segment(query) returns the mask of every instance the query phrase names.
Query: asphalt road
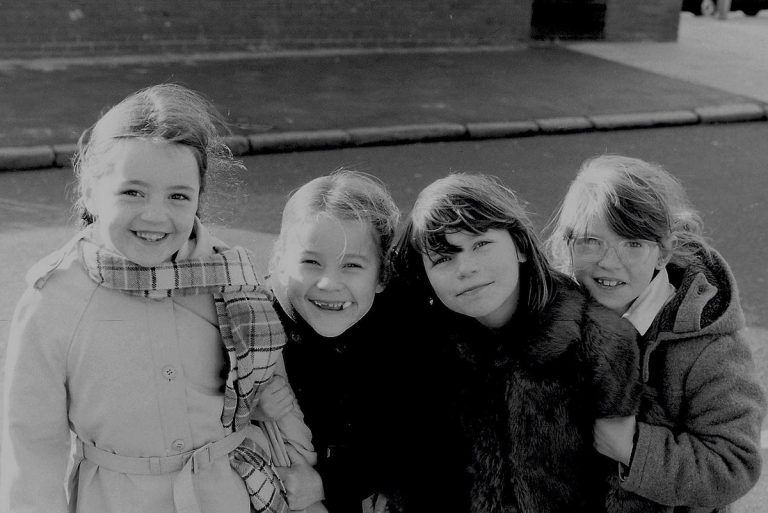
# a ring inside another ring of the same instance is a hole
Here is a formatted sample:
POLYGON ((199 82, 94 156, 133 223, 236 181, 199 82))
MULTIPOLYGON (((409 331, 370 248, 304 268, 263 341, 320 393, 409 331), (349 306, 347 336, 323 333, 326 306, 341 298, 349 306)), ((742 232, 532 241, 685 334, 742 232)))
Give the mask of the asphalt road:
MULTIPOLYGON (((680 178, 704 218, 708 236, 732 266, 738 280, 749 327, 749 336, 764 386, 768 387, 768 267, 764 262, 768 251, 768 145, 768 122, 549 136, 477 142, 460 142, 268 155, 245 158, 248 172, 236 181, 220 181, 212 187, 211 215, 222 222, 215 225, 216 232, 226 240, 256 249, 265 259, 272 236, 278 229, 280 215, 287 193, 309 179, 344 165, 377 175, 389 185, 398 204, 406 211, 421 187, 450 171, 482 172, 498 175, 528 201, 536 224, 543 228, 583 159, 602 152, 620 153, 658 162, 680 178)), ((0 303, 0 354, 4 353, 7 326, 14 304, 23 289, 23 273, 35 260, 59 246, 72 233, 68 195, 71 179, 70 170, 56 170, 0 173, 0 260, 4 262, 0 275, 3 292, 0 303)), ((735 513, 763 512, 768 501, 767 471, 754 490, 738 503, 735 513)))

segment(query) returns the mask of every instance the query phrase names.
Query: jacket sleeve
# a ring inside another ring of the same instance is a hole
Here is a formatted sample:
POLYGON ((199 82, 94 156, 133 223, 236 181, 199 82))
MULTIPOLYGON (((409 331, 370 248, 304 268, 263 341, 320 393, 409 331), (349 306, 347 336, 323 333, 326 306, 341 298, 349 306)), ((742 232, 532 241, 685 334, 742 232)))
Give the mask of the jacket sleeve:
POLYGON ((637 413, 640 401, 642 386, 639 374, 639 351, 636 339, 637 333, 631 324, 605 308, 593 303, 587 307, 587 314, 583 327, 587 359, 592 368, 592 387, 595 400, 595 418, 630 416, 637 413))
MULTIPOLYGON (((293 407, 287 414, 280 418, 277 422, 281 434, 285 443, 290 445, 305 458, 310 465, 315 465, 317 462, 317 456, 312 443, 312 435, 311 431, 304 421, 304 416, 296 399, 295 398, 293 407)), ((275 371, 275 373, 282 375, 288 379, 282 354, 278 360, 275 371)))
POLYGON ((69 461, 70 437, 67 409, 66 374, 66 339, 71 330, 62 315, 63 306, 43 300, 43 291, 30 288, 19 302, 12 322, 6 357, 2 422, 2 463, 0 470, 0 511, 11 513, 62 513, 68 511, 65 491, 67 466, 69 461))
POLYGON ((764 392, 756 378, 750 349, 740 334, 718 338, 707 345, 691 367, 685 383, 685 416, 674 431, 666 427, 638 422, 638 438, 631 467, 623 488, 662 504, 697 506, 713 508, 729 504, 745 494, 756 482, 761 472, 760 429, 766 406, 764 392))

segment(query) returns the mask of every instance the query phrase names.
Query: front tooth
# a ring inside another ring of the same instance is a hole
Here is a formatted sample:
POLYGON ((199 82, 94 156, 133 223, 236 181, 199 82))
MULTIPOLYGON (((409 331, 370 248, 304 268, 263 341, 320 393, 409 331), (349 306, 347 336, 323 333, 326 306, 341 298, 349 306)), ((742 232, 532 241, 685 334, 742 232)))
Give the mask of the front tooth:
POLYGON ((352 303, 350 301, 346 301, 348 302, 343 303, 342 309, 345 309, 351 306, 352 303))
POLYGON ((156 233, 141 232, 137 232, 137 235, 142 238, 153 241, 161 240, 160 239, 165 235, 156 233))

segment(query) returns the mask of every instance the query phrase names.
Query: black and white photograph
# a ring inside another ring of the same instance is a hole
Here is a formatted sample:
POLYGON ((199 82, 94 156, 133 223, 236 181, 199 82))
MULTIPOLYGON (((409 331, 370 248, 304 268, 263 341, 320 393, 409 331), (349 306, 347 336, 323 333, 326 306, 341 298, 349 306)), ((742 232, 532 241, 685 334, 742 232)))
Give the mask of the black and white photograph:
POLYGON ((0 463, 0 513, 766 513, 768 509, 768 4, 768 0, 299 0, 0 0, 0 463))

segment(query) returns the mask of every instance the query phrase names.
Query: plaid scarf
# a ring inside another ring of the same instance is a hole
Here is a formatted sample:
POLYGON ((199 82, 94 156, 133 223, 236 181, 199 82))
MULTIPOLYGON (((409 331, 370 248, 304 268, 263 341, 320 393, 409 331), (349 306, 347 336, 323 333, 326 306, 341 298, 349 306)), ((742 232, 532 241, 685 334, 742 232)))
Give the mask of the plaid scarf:
MULTIPOLYGON (((228 357, 228 370, 221 421, 227 435, 251 426, 251 410, 257 400, 260 387, 271 378, 276 360, 285 344, 285 333, 270 300, 270 293, 261 284, 247 251, 238 247, 230 248, 214 245, 214 254, 200 258, 193 258, 171 262, 148 268, 137 265, 91 241, 86 228, 79 242, 79 254, 88 274, 99 285, 137 296, 151 298, 164 298, 183 295, 213 294, 220 332, 228 357)), ((253 440, 247 438, 230 455, 230 463, 244 480, 250 497, 252 511, 268 513, 284 513, 288 511, 286 491, 268 456, 253 440)), ((195 223, 198 234, 204 229, 201 224, 195 223)))

